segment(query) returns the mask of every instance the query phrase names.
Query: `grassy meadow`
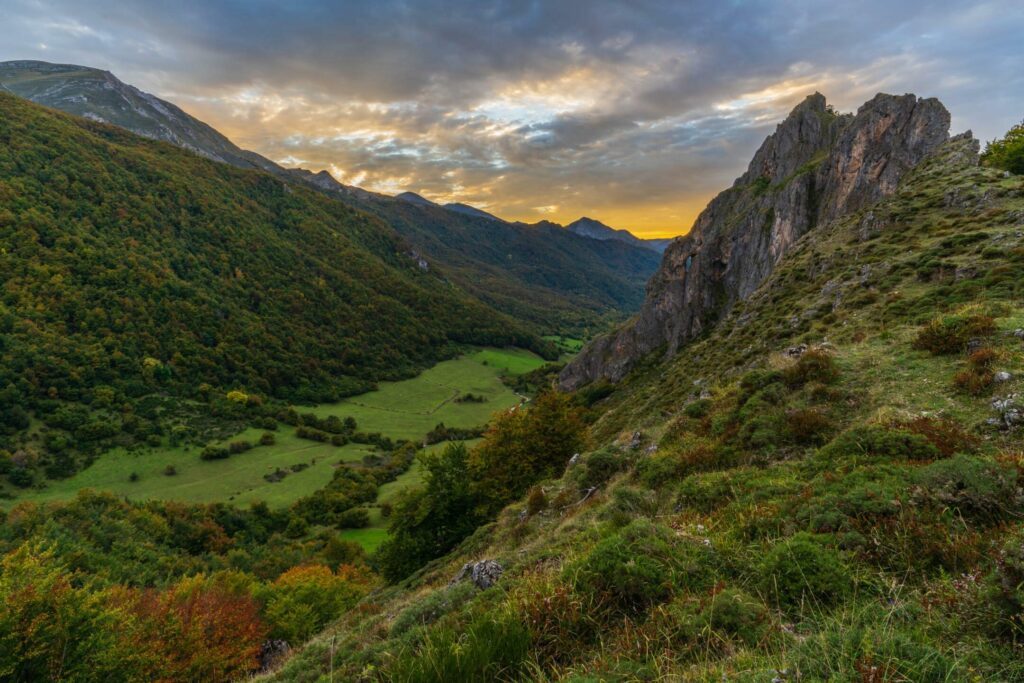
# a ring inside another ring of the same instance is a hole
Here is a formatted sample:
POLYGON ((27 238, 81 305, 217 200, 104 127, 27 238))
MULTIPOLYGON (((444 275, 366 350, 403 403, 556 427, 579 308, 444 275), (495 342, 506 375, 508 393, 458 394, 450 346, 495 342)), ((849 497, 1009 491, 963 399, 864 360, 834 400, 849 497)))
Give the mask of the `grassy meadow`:
MULTIPOLYGON (((283 508, 329 483, 335 468, 343 463, 357 462, 372 452, 372 446, 354 443, 341 447, 298 438, 293 427, 280 424, 273 445, 256 447, 223 460, 202 461, 199 447, 163 447, 128 452, 117 448, 101 455, 90 467, 65 480, 49 481, 44 489, 21 492, 13 499, 0 502, 6 508, 23 501, 45 502, 70 499, 82 488, 109 491, 134 500, 171 500, 194 503, 225 502, 242 505, 261 500, 273 508, 283 508), (287 473, 281 481, 269 482, 263 477, 282 469, 287 473)), ((439 423, 466 428, 485 424, 493 412, 509 408, 522 400, 500 380, 502 375, 524 373, 545 363, 537 356, 524 350, 485 348, 453 360, 442 362, 409 380, 381 383, 378 390, 331 404, 296 407, 301 412, 356 418, 360 431, 379 432, 393 439, 420 440, 439 423), (484 402, 459 402, 455 399, 469 393, 485 398, 484 402)), ((382 539, 385 527, 377 507, 371 510, 371 529, 352 530, 352 537, 365 536, 364 546, 372 547, 382 539)), ((382 487, 379 502, 389 500, 399 488, 419 481, 416 464, 397 481, 382 487)), ((248 429, 217 444, 243 439, 257 445, 262 429, 248 429)))

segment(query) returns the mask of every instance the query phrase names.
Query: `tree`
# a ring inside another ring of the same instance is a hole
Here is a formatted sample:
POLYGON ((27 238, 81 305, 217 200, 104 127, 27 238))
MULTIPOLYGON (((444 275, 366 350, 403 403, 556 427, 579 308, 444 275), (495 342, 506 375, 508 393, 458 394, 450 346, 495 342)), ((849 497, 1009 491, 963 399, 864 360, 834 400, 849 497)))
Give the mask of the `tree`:
POLYGON ((1024 121, 1009 130, 1003 139, 990 141, 987 145, 984 152, 981 156, 981 160, 984 165, 1002 169, 1017 174, 1024 174, 1024 121))
POLYGON ((574 453, 580 451, 584 443, 585 428, 579 410, 567 396, 552 391, 539 395, 529 408, 498 415, 484 436, 484 442, 473 451, 469 464, 475 492, 484 514, 493 514, 512 501, 518 499, 537 481, 560 474, 574 453))
POLYGON ((429 561, 446 553, 475 529, 481 520, 476 511, 476 503, 467 474, 469 454, 464 444, 455 443, 434 454, 424 453, 419 456, 424 470, 425 488, 410 490, 401 495, 394 507, 389 528, 389 539, 384 542, 377 553, 376 559, 385 578, 391 581, 399 580, 429 561))
POLYGON ((321 565, 307 565, 291 568, 260 593, 266 604, 265 612, 273 628, 272 635, 294 643, 302 642, 320 630, 352 606, 369 590, 371 583, 365 570, 343 565, 337 573, 321 565))

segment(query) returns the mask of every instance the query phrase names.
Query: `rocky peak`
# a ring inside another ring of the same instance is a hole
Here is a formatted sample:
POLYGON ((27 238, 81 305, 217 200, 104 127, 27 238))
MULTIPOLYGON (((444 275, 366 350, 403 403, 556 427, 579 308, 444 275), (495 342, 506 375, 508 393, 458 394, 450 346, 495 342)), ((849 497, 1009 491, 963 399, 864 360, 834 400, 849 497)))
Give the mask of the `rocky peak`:
POLYGON ((562 372, 559 385, 568 391, 598 379, 621 380, 639 359, 661 347, 669 357, 724 316, 736 302, 747 297, 761 284, 796 241, 814 227, 867 206, 892 193, 903 175, 949 139, 950 114, 938 100, 878 94, 853 114, 836 114, 817 92, 800 103, 759 148, 745 173, 727 190, 716 196, 699 216, 689 234, 674 241, 665 252, 661 266, 649 282, 646 299, 637 317, 615 332, 592 342, 562 372))

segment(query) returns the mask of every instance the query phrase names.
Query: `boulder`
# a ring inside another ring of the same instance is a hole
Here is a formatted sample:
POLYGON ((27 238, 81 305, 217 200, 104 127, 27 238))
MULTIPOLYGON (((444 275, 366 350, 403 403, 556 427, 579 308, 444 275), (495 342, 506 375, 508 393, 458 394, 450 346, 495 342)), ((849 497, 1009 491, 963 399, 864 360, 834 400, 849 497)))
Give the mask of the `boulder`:
POLYGON ((502 575, 504 570, 501 564, 494 560, 487 559, 475 562, 466 562, 449 584, 455 584, 465 580, 470 580, 477 588, 482 590, 487 589, 496 584, 502 575))

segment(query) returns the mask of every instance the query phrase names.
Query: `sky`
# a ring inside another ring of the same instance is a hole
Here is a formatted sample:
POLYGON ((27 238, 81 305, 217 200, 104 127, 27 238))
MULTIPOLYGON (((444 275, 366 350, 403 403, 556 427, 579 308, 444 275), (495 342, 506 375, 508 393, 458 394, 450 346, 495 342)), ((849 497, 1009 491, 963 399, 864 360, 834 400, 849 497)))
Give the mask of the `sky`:
POLYGON ((878 92, 939 97, 952 112, 954 133, 969 128, 986 141, 1024 119, 1024 1, 954 2, 943 0, 770 1, 724 0, 247 0, 0 0, 0 59, 36 59, 104 68, 127 82, 169 100, 223 132, 237 144, 289 166, 328 170, 341 182, 391 194, 411 190, 437 202, 463 201, 511 220, 568 222, 585 215, 651 238, 685 233, 708 200, 742 173, 757 147, 792 107, 810 93, 820 90, 841 111, 851 111, 878 92))

